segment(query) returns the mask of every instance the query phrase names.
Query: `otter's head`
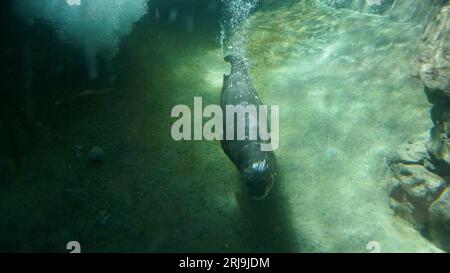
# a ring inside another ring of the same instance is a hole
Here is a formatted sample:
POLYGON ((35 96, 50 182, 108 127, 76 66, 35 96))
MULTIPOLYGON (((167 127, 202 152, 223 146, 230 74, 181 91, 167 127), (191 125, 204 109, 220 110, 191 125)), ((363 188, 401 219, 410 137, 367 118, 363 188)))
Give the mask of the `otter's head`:
POLYGON ((247 189, 250 196, 254 199, 260 200, 266 197, 271 189, 275 181, 276 174, 271 163, 266 158, 261 160, 253 161, 244 169, 244 176, 247 189))

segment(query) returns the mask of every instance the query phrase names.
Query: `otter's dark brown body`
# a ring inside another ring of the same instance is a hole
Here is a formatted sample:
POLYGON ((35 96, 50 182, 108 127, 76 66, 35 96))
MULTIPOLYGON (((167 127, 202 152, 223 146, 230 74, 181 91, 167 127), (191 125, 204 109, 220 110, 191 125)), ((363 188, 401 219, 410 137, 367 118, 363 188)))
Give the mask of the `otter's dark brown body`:
POLYGON ((245 136, 245 140, 237 140, 236 136, 237 122, 234 122, 234 128, 235 136, 233 140, 226 140, 226 134, 227 130, 226 107, 228 105, 236 106, 240 105, 244 106, 253 105, 256 107, 263 104, 253 85, 247 71, 245 62, 241 59, 233 56, 227 56, 224 60, 231 63, 231 73, 228 75, 224 75, 224 81, 221 96, 221 105, 224 116, 223 130, 225 139, 221 141, 222 148, 227 155, 244 177, 249 195, 256 199, 262 199, 267 195, 276 179, 276 160, 272 151, 262 151, 260 146, 263 142, 258 135, 256 140, 249 140, 249 125, 248 118, 246 118, 245 127, 246 131, 245 136))

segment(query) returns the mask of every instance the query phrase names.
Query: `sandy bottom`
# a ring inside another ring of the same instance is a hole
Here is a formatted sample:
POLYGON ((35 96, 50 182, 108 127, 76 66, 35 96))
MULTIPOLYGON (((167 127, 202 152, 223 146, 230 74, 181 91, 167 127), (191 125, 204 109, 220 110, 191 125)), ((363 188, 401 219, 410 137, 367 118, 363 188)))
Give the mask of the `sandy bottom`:
POLYGON ((64 251, 68 241, 77 240, 82 244, 82 251, 182 252, 252 252, 368 252, 366 245, 373 240, 379 242, 382 252, 424 252, 439 251, 417 232, 392 214, 387 201, 388 178, 385 157, 409 136, 425 132, 431 127, 428 104, 420 81, 411 76, 411 66, 421 34, 420 26, 394 23, 379 17, 350 12, 319 9, 300 3, 287 8, 257 12, 251 19, 248 51, 252 66, 252 79, 265 103, 280 106, 280 148, 276 152, 279 164, 280 179, 269 198, 260 202, 249 201, 243 193, 239 175, 222 151, 218 142, 174 142, 169 133, 174 120, 170 116, 171 108, 179 103, 193 106, 193 96, 203 96, 203 104, 218 104, 222 85, 222 75, 230 69, 222 60, 215 33, 180 33, 172 29, 155 29, 142 22, 124 42, 117 62, 121 65, 116 86, 109 92, 83 97, 61 106, 60 113, 51 127, 44 124, 44 139, 26 158, 24 172, 9 190, 0 193, 1 207, 0 248, 24 251, 64 251), (87 161, 87 150, 98 145, 106 151, 104 164, 94 166, 87 161), (75 157, 75 145, 85 147, 80 158, 75 157))

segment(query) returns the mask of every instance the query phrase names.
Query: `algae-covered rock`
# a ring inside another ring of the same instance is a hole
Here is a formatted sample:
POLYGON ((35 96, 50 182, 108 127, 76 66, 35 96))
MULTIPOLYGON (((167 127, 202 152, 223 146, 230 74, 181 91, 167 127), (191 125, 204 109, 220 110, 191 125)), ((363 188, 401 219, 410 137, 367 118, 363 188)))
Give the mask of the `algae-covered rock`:
POLYGON ((425 230, 435 244, 445 250, 450 252, 450 197, 449 188, 450 166, 450 77, 450 59, 449 20, 450 8, 447 1, 428 1, 428 5, 433 5, 434 8, 441 6, 440 10, 428 22, 423 35, 423 43, 418 53, 416 75, 422 80, 425 92, 429 101, 432 105, 431 116, 434 125, 431 130, 429 141, 423 140, 402 145, 396 153, 387 159, 395 178, 391 186, 390 197, 390 205, 394 212, 421 231, 425 230))
POLYGON ((450 251, 450 188, 447 188, 445 192, 440 196, 440 198, 433 203, 429 210, 430 217, 429 224, 429 232, 432 239, 435 244, 445 250, 450 251))
POLYGON ((430 165, 426 162, 430 162, 431 159, 426 147, 426 143, 428 142, 429 138, 428 134, 422 134, 411 139, 407 142, 399 146, 387 159, 389 165, 397 163, 415 164, 430 165))
POLYGON ((394 177, 391 185, 390 196, 390 205, 395 214, 409 222, 419 230, 423 230, 426 226, 428 222, 428 208, 436 199, 446 186, 445 180, 436 174, 428 170, 424 166, 417 164, 410 165, 401 163, 397 163, 390 166, 394 177))
POLYGON ((445 180, 439 176, 429 171, 424 167, 420 165, 406 165, 399 163, 394 174, 404 192, 406 200, 408 200, 415 207, 420 209, 427 208, 433 202, 446 186, 445 180))
POLYGON ((436 158, 444 162, 450 170, 450 103, 445 100, 439 98, 435 98, 434 105, 431 114, 434 126, 431 130, 431 138, 430 143, 428 149, 431 154, 436 158))
POLYGON ((424 33, 423 42, 418 59, 418 70, 419 76, 425 87, 425 91, 429 100, 433 105, 431 115, 434 125, 431 131, 431 141, 429 147, 430 153, 436 158, 450 164, 450 143, 449 139, 450 135, 450 38, 449 34, 450 30, 450 23, 449 19, 450 11, 450 6, 446 5, 441 11, 428 25, 424 33))
POLYGON ((100 147, 98 146, 96 146, 92 148, 88 155, 88 158, 90 162, 95 163, 102 163, 104 160, 105 154, 104 150, 100 147))
POLYGON ((440 12, 427 26, 423 36, 424 42, 419 54, 418 61, 419 75, 424 84, 427 89, 427 93, 449 99, 450 97, 450 37, 449 33, 450 29, 450 23, 449 19, 450 11, 450 6, 445 6, 440 12))

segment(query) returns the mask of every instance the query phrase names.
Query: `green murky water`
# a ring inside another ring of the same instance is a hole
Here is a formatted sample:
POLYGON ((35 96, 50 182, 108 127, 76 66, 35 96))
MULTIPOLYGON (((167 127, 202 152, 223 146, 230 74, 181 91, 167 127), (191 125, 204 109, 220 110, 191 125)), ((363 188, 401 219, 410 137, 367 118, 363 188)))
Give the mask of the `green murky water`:
POLYGON ((276 152, 280 177, 271 195, 264 201, 254 202, 246 198, 238 172, 222 151, 218 141, 174 142, 169 133, 174 119, 170 117, 171 108, 179 103, 193 106, 193 96, 202 96, 204 105, 219 103, 223 75, 230 69, 224 61, 216 29, 199 27, 191 33, 172 25, 156 25, 150 20, 141 20, 123 41, 114 62, 117 67, 117 79, 114 85, 76 98, 63 95, 53 115, 38 128, 41 138, 24 156, 21 172, 8 187, 0 192, 1 250, 65 252, 67 241, 78 240, 85 252, 342 252, 367 252, 366 244, 377 240, 386 252, 417 252, 438 250, 416 231, 394 217, 388 205, 386 155, 410 136, 425 132, 430 128, 428 104, 420 81, 412 77, 411 61, 415 56, 422 29, 420 25, 395 22, 384 17, 318 7, 306 1, 287 6, 256 11, 249 20, 247 49, 253 82, 265 104, 280 105, 280 147, 276 152), (101 146, 105 153, 105 161, 101 165, 90 164, 86 156, 92 146, 101 146), (77 156, 76 145, 84 147, 77 156))

